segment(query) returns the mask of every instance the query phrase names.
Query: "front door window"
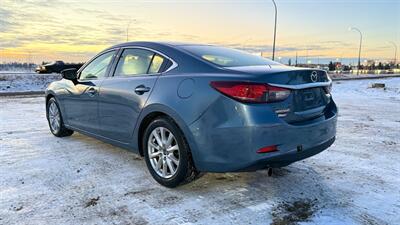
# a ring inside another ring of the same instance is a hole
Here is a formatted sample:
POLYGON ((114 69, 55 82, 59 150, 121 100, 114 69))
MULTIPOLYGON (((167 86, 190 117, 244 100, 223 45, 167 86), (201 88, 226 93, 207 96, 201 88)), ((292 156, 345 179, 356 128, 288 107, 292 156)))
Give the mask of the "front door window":
POLYGON ((115 51, 111 51, 103 54, 99 56, 87 65, 82 71, 80 75, 80 80, 95 79, 100 79, 105 77, 106 75, 107 69, 115 53, 115 51))

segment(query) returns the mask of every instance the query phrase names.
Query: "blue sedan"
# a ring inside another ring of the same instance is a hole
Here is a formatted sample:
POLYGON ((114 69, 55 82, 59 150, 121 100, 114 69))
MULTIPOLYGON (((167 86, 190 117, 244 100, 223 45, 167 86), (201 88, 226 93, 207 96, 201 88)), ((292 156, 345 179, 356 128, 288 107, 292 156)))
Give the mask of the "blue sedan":
POLYGON ((286 166, 294 162, 314 155, 326 149, 334 142, 336 134, 337 108, 331 96, 331 80, 324 70, 288 67, 258 56, 232 49, 217 46, 181 43, 159 42, 131 42, 114 46, 101 52, 79 69, 69 69, 62 72, 63 79, 50 84, 46 91, 46 112, 51 132, 58 137, 70 136, 76 131, 137 153, 144 157, 148 168, 154 179, 164 186, 173 187, 192 181, 202 172, 218 172, 251 171, 286 166))

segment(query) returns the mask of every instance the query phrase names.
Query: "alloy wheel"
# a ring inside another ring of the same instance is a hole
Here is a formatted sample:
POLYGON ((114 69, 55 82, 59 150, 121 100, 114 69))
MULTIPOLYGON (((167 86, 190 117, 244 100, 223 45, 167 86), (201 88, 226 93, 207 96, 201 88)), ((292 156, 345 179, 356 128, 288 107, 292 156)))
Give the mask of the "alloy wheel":
POLYGON ((164 127, 156 127, 150 134, 148 141, 148 150, 149 160, 153 169, 160 177, 168 179, 175 175, 178 169, 180 157, 179 151, 179 147, 175 137, 171 131, 164 127))
POLYGON ((49 122, 50 122, 50 126, 53 132, 57 133, 59 131, 61 122, 59 109, 58 108, 55 102, 51 102, 49 106, 48 112, 49 122))

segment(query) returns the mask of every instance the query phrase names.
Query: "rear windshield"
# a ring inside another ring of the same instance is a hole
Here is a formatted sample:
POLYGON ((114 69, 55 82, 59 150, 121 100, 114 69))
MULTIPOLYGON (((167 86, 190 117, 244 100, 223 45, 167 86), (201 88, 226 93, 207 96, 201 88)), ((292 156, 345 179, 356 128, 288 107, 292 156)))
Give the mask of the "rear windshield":
POLYGON ((197 45, 188 45, 186 46, 182 46, 182 48, 203 59, 219 66, 226 67, 254 66, 259 65, 273 65, 278 63, 264 58, 260 56, 253 55, 245 52, 233 49, 215 46, 197 45))

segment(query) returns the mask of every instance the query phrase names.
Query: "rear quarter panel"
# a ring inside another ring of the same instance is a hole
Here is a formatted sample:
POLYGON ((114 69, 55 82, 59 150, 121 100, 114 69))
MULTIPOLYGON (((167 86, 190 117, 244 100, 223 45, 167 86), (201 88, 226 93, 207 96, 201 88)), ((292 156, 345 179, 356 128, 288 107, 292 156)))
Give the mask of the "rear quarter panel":
POLYGON ((216 73, 204 73, 194 74, 190 73, 188 74, 165 74, 160 76, 155 85, 151 95, 142 111, 135 129, 133 140, 134 140, 132 149, 139 149, 139 127, 145 117, 153 112, 161 112, 166 114, 173 118, 183 132, 191 149, 194 159, 199 158, 195 156, 198 154, 198 149, 194 140, 193 132, 188 128, 191 124, 198 120, 207 109, 221 98, 221 94, 215 90, 210 85, 210 81, 223 80, 248 80, 252 78, 247 75, 216 73))

